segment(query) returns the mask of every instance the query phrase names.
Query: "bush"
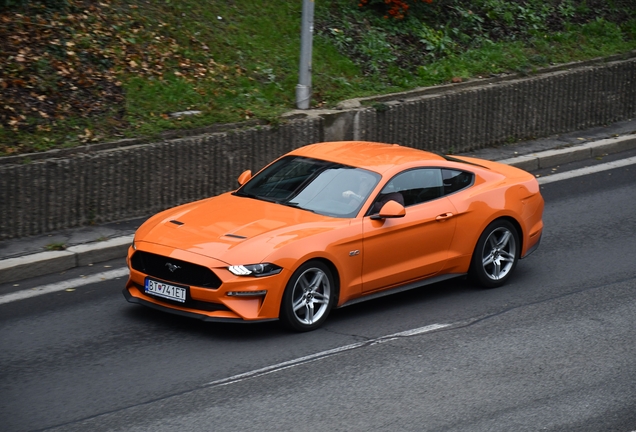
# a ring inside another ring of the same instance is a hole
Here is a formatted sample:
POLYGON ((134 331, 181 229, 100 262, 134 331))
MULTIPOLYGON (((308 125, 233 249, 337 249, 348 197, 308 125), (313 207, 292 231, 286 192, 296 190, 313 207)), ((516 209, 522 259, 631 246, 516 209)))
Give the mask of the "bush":
POLYGON ((398 20, 404 19, 409 10, 412 6, 422 2, 430 4, 433 0, 360 0, 359 7, 370 7, 380 11, 387 19, 391 17, 398 20))

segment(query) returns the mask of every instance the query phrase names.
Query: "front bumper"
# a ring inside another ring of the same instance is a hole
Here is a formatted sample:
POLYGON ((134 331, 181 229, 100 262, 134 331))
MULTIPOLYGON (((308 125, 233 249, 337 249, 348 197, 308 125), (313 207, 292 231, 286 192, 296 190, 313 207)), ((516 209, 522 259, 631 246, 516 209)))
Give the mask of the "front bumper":
POLYGON ((131 294, 128 288, 126 288, 122 291, 124 296, 128 302, 138 304, 164 312, 172 313, 173 314, 190 318, 197 319, 207 322, 231 322, 252 323, 276 320, 277 319, 264 319, 247 321, 237 316, 230 316, 226 317, 218 316, 211 316, 195 310, 189 310, 171 307, 153 302, 140 297, 136 297, 131 294))
MULTIPOLYGON (((216 260, 207 258, 201 255, 181 251, 181 259, 209 269, 219 278, 219 284, 212 287, 204 287, 193 285, 185 285, 187 292, 185 302, 179 302, 159 297, 146 293, 144 287, 147 278, 174 285, 184 287, 183 282, 179 283, 153 274, 147 274, 131 265, 131 259, 135 251, 130 248, 128 256, 128 264, 130 275, 123 293, 128 302, 145 305, 163 311, 208 321, 265 321, 279 319, 280 303, 286 282, 289 276, 285 270, 275 275, 259 277, 247 277, 234 275, 227 270, 226 265, 216 260)), ((170 260, 171 250, 152 250, 170 260)))

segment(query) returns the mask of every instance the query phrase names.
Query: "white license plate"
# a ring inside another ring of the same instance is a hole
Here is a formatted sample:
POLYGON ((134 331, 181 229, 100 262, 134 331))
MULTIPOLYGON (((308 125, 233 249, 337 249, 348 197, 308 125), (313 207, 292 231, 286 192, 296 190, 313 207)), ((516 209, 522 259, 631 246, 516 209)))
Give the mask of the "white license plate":
POLYGON ((145 292, 148 294, 184 303, 186 300, 186 288, 180 287, 175 286, 161 282, 150 279, 145 279, 145 292))

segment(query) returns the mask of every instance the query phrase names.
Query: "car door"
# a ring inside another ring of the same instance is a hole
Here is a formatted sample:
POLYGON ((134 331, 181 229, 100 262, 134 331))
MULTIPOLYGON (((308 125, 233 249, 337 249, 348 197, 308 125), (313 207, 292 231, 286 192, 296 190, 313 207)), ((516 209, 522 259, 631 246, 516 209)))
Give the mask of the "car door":
POLYGON ((376 219, 371 216, 377 212, 379 205, 373 206, 363 220, 363 266, 362 270, 363 292, 369 292, 431 276, 440 271, 448 257, 448 251, 452 241, 456 226, 454 205, 444 195, 441 170, 436 168, 421 168, 400 173, 387 183, 376 200, 379 204, 388 196, 397 201, 402 200, 406 210, 405 216, 398 218, 376 219))

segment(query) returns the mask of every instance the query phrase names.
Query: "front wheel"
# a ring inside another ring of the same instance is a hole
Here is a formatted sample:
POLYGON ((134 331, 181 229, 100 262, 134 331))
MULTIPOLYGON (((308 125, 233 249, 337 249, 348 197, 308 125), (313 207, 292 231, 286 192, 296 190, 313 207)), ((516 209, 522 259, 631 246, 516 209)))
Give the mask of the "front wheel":
POLYGON ((327 317, 335 300, 335 288, 331 272, 325 264, 317 261, 311 261, 302 265, 291 277, 286 287, 282 300, 280 312, 280 319, 286 327, 296 331, 311 331, 321 326, 327 317))
POLYGON ((474 252, 469 273, 472 279, 484 287, 489 288, 494 288, 503 285, 509 278, 517 263, 519 255, 519 239, 517 231, 511 223, 505 220, 497 220, 488 225, 480 237, 474 252))

